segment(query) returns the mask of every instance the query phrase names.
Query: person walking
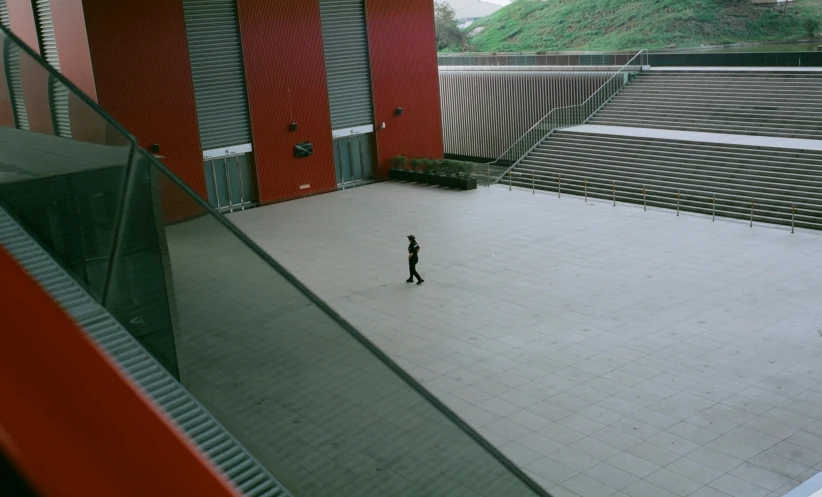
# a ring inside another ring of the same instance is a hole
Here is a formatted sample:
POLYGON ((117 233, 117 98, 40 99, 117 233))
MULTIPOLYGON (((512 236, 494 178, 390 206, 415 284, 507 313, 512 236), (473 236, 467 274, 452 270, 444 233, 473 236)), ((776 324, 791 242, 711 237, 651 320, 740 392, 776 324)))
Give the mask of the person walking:
POLYGON ((414 235, 410 235, 407 237, 409 242, 408 253, 410 277, 407 281, 409 283, 413 283, 416 276, 417 280, 417 285, 421 285, 424 281, 416 270, 416 265, 418 262, 418 254, 420 250, 420 247, 417 243, 414 235))

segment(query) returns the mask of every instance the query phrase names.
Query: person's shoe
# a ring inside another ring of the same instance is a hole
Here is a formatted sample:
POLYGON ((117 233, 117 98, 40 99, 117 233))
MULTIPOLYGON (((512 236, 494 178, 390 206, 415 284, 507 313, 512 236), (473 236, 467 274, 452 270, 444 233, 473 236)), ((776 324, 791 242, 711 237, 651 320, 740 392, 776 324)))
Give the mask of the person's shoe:
POLYGON ((408 283, 413 283, 414 279, 413 281, 413 278, 411 278, 405 281, 408 283))
POLYGON ((424 283, 425 280, 421 280, 417 282, 417 285, 422 285, 420 284, 424 283))

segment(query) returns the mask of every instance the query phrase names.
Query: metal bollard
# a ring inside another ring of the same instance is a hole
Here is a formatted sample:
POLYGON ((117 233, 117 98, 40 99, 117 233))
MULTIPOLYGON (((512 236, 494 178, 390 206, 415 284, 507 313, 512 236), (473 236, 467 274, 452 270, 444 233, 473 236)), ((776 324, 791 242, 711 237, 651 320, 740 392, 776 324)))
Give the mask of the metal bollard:
POLYGON ((751 208, 750 223, 750 227, 752 227, 753 223, 754 207, 755 203, 755 199, 753 198, 752 197, 751 208))
POLYGON ((680 191, 677 191, 677 217, 679 217, 680 213, 680 191))
POLYGON ((615 179, 613 182, 613 205, 615 208, 616 204, 616 194, 615 179))
POLYGON ((587 202, 587 178, 584 178, 584 198, 586 204, 587 202))
POLYGON ((561 198, 561 175, 558 175, 558 198, 561 198))
POLYGON ((643 194, 643 203, 644 211, 647 211, 646 188, 644 184, 643 186, 642 192, 643 194))
POLYGON ((532 195, 535 195, 535 173, 532 173, 532 195))
POLYGON ((509 191, 513 190, 512 189, 512 172, 513 171, 509 170, 509 191))
POLYGON ((794 233, 795 225, 795 216, 796 208, 794 204, 792 207, 792 214, 791 229, 791 233, 794 233))
POLYGON ((715 222, 716 202, 716 196, 714 193, 713 197, 712 208, 712 222, 715 222))

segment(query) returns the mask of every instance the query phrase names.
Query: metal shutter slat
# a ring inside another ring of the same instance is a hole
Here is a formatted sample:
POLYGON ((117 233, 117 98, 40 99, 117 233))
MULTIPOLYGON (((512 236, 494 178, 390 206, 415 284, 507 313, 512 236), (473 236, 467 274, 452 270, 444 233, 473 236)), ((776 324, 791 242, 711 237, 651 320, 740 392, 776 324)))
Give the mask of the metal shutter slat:
MULTIPOLYGON (((16 128, 23 130, 29 130, 29 124, 25 102, 23 96, 23 88, 20 69, 20 49, 9 40, 11 39, 5 38, 4 43, 4 56, 5 67, 13 113, 16 128)), ((0 0, 0 2, 5 2, 5 0, 0 0)))
POLYGON ((10 29, 10 23, 7 4, 7 0, 0 0, 0 24, 7 29, 10 29))
POLYGON ((250 122, 240 35, 235 0, 184 0, 183 5, 202 147, 205 151, 251 143, 250 122))
MULTIPOLYGON (((37 25, 42 55, 48 64, 52 66, 55 70, 60 71, 60 64, 52 17, 50 9, 50 0, 36 0, 34 4, 37 20, 37 25)), ((67 87, 57 80, 50 77, 49 84, 53 123, 55 135, 71 139, 71 128, 69 108, 69 96, 70 92, 67 87)))
POLYGON ((373 125, 373 109, 365 14, 363 0, 320 0, 322 26, 332 128, 336 130, 369 125, 373 125))

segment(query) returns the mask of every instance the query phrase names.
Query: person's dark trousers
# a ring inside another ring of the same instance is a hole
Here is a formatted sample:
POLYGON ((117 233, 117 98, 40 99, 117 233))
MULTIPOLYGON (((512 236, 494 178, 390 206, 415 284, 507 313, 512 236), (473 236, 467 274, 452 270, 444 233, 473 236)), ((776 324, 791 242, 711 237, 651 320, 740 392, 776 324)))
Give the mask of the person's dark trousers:
POLYGON ((415 262, 409 262, 409 266, 410 274, 409 281, 412 281, 416 276, 417 282, 422 281, 421 277, 417 272, 415 268, 416 264, 415 262))

